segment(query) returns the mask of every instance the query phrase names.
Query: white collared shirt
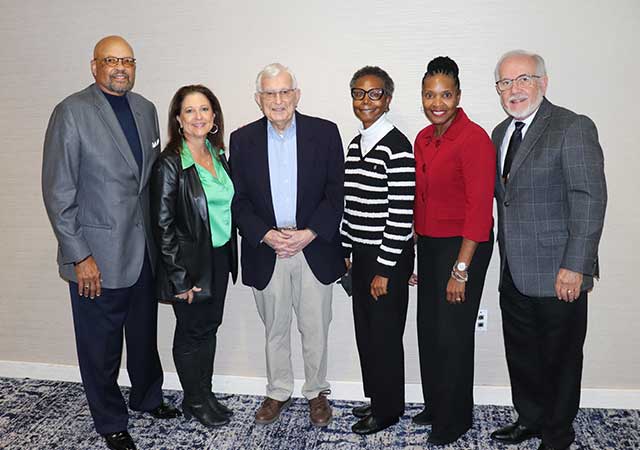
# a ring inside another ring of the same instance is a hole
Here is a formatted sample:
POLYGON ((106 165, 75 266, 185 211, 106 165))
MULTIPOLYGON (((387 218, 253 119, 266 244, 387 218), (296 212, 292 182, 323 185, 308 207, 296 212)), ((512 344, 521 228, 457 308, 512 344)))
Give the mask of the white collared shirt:
POLYGON ((363 157, 385 136, 395 127, 387 118, 387 114, 385 112, 376 122, 366 129, 364 129, 361 125, 358 130, 361 135, 361 139, 360 144, 361 154, 363 157))
POLYGON ((503 170, 510 139, 512 135, 515 130, 515 122, 522 122, 525 124, 521 131, 523 141, 529 127, 537 114, 539 107, 531 115, 524 119, 513 119, 509 125, 505 133, 500 149, 500 174, 502 174, 503 170))

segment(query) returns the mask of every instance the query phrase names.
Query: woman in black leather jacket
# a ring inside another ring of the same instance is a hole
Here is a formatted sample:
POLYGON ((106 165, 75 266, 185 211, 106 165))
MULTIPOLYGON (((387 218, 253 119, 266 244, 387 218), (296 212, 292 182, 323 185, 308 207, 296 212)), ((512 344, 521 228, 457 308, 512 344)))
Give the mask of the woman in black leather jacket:
POLYGON ((169 109, 168 130, 169 141, 154 166, 151 182, 151 206, 155 240, 160 254, 156 277, 157 294, 160 300, 172 303, 176 319, 173 349, 174 362, 184 391, 183 410, 187 418, 194 417, 206 426, 219 426, 228 423, 232 412, 217 400, 211 389, 217 330, 222 320, 229 273, 235 282, 237 275, 237 250, 236 231, 231 219, 230 205, 234 192, 230 177, 230 170, 224 153, 223 132, 223 117, 219 101, 209 89, 200 84, 181 87, 174 96, 169 109))

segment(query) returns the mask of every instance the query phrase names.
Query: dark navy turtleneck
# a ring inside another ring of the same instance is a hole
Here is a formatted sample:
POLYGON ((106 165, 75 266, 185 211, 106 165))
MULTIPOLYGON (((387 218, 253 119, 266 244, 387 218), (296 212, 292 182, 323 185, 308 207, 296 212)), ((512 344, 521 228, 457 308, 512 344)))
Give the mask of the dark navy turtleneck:
POLYGON ((112 95, 102 91, 112 108, 117 118, 138 166, 140 175, 143 163, 142 159, 142 150, 138 132, 134 118, 129 104, 126 95, 118 96, 112 95))

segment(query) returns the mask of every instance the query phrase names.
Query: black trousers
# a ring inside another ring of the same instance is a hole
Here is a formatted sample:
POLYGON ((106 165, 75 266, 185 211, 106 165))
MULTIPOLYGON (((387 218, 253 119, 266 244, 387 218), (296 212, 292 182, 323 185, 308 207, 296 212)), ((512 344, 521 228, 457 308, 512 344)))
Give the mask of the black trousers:
POLYGON ((528 427, 541 430, 543 443, 554 448, 566 448, 576 439, 572 424, 579 407, 583 357, 583 348, 587 326, 587 294, 585 290, 573 303, 565 302, 554 297, 528 297, 519 292, 513 282, 508 264, 505 264, 500 292, 500 300, 506 356, 511 383, 513 403, 519 416, 519 422, 528 427))
POLYGON ((212 253, 214 264, 213 274, 214 286, 214 294, 212 299, 202 302, 189 304, 185 302, 173 302, 173 308, 176 319, 176 326, 174 335, 173 348, 174 354, 184 354, 195 353, 204 347, 211 348, 215 354, 217 331, 222 322, 225 300, 228 284, 230 269, 230 251, 229 244, 220 247, 212 248, 212 253))
POLYGON ((418 341, 422 384, 425 406, 431 411, 433 419, 432 432, 433 437, 449 440, 456 439, 471 427, 473 415, 473 394, 475 326, 486 274, 493 249, 493 234, 489 240, 478 245, 468 270, 468 281, 465 288, 465 302, 453 304, 446 301, 446 288, 462 242, 462 237, 436 238, 420 236, 418 240, 418 304, 417 315, 418 341))
POLYGON ((413 269, 414 252, 412 247, 404 250, 388 280, 388 294, 375 300, 370 294, 370 284, 377 272, 377 247, 369 246, 354 246, 352 254, 353 310, 356 339, 360 360, 365 397, 370 397, 374 417, 382 419, 399 417, 404 414, 404 359, 403 340, 408 304, 408 281, 413 269))
POLYGON ((78 285, 74 282, 69 283, 78 358, 83 385, 96 430, 102 435, 127 429, 128 413, 125 401, 117 384, 117 380, 122 356, 123 334, 126 335, 127 369, 132 386, 129 397, 129 406, 134 410, 147 411, 158 407, 162 400, 162 390, 163 374, 157 348, 157 316, 158 304, 153 294, 154 288, 151 265, 146 254, 138 281, 132 287, 117 289, 102 289, 102 295, 92 300, 78 295, 78 285))

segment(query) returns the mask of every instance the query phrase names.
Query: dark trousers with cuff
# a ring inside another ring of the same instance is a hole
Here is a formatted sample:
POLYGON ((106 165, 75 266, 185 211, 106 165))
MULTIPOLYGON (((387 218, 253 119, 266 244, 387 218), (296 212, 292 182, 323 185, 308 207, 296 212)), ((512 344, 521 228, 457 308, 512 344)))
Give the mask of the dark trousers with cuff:
POLYGON ((422 386, 425 406, 432 413, 432 436, 444 440, 455 440, 471 427, 473 418, 473 403, 475 326, 487 270, 492 255, 494 238, 492 233, 488 242, 479 243, 468 270, 468 280, 465 286, 465 301, 461 303, 449 303, 446 299, 446 290, 462 241, 461 237, 438 238, 418 236, 418 300, 417 317, 418 339, 422 386))
POLYGON ((506 357, 511 383, 513 403, 518 414, 520 423, 532 429, 541 431, 543 444, 555 448, 566 448, 576 439, 572 423, 579 408, 583 358, 583 349, 587 326, 587 292, 583 291, 573 303, 565 302, 555 297, 529 297, 519 292, 514 284, 509 267, 506 263, 503 270, 500 296, 506 357))
POLYGON ((371 398, 372 412, 374 417, 382 419, 395 418, 403 415, 405 405, 403 336, 405 327, 408 303, 408 281, 413 269, 414 254, 413 247, 408 248, 403 251, 389 278, 388 285, 388 294, 375 300, 370 293, 370 285, 377 272, 377 262, 378 248, 373 246, 354 246, 352 254, 353 309, 356 339, 360 360, 365 397, 371 398))
POLYGON ((153 277, 150 262, 146 254, 138 281, 132 287, 116 289, 102 289, 101 296, 92 299, 79 296, 77 282, 69 283, 78 359, 84 389, 97 433, 106 434, 126 430, 128 425, 128 409, 117 382, 122 357, 123 335, 126 336, 127 370, 132 385, 129 397, 129 405, 132 410, 149 411, 159 406, 162 401, 162 390, 163 374, 157 348, 157 318, 158 304, 153 294, 154 290, 153 277))

